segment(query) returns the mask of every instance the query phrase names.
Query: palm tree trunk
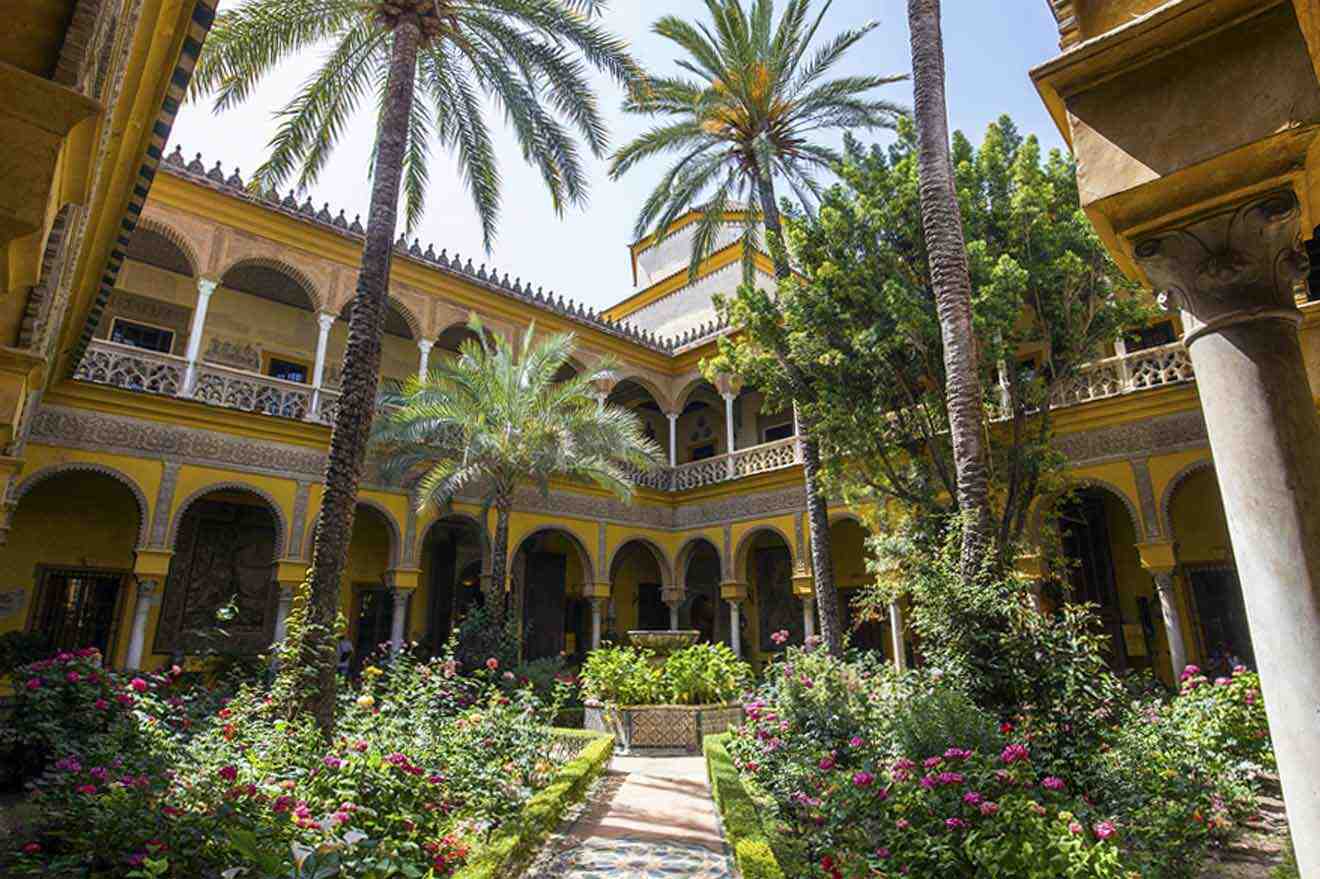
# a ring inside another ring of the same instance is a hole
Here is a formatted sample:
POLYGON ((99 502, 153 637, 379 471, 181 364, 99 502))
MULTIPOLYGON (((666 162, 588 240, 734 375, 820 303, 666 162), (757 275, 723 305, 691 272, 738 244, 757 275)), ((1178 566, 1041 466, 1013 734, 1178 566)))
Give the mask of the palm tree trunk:
POLYGON ((340 400, 332 433, 324 480, 325 488, 315 532, 307 629, 299 646, 300 673, 315 670, 316 687, 299 686, 293 710, 312 713, 327 738, 334 732, 336 643, 332 632, 338 610, 340 582, 347 557, 359 484, 364 467, 369 433, 376 407, 382 335, 387 307, 387 295, 403 161, 412 106, 417 55, 421 32, 415 15, 402 16, 394 30, 386 97, 379 123, 379 134, 366 236, 355 297, 352 302, 340 400))
MULTIPOLYGON (((797 418, 802 459, 815 597, 820 624, 820 634, 828 652, 834 656, 842 656, 842 623, 838 592, 835 584, 827 506, 819 487, 820 460, 818 447, 805 420, 797 418)), ((772 181, 766 173, 758 179, 758 193, 777 280, 787 279, 791 271, 782 234, 782 225, 772 181)))
POLYGON ((922 219, 941 331, 946 378, 946 401, 956 476, 956 499, 962 518, 961 572, 966 579, 980 574, 991 545, 991 521, 988 484, 988 464, 982 429, 983 400, 972 321, 971 288, 961 214, 957 198, 949 141, 939 0, 908 0, 914 85, 914 111, 917 135, 922 219))
POLYGON ((511 503, 506 501, 497 501, 495 505, 497 515, 495 535, 492 547, 491 572, 490 581, 483 596, 489 620, 498 625, 503 625, 505 592, 508 578, 507 567, 508 555, 509 525, 511 513, 511 503))

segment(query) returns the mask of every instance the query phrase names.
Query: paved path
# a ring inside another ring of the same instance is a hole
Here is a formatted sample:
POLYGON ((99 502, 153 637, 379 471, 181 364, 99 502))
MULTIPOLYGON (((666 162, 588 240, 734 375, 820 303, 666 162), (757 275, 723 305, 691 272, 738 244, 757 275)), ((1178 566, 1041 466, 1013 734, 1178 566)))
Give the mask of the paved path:
POLYGON ((615 757, 602 780, 598 782, 581 813, 553 836, 524 877, 528 879, 668 879, 732 879, 733 874, 706 778, 704 759, 698 757, 615 757))

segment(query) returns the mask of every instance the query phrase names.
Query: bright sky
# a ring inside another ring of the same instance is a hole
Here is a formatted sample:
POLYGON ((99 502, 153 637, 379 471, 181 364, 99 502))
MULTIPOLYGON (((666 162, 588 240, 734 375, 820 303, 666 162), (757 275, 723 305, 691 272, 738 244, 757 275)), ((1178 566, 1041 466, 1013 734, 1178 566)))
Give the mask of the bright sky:
MULTIPOLYGON (((590 160, 591 203, 556 216, 537 174, 524 164, 500 117, 492 115, 503 175, 503 213, 497 242, 489 258, 481 252, 481 232, 453 160, 434 153, 429 207, 418 234, 422 244, 456 251, 599 309, 611 305, 634 292, 627 250, 638 207, 666 167, 661 159, 638 167, 617 183, 607 177, 607 160, 590 160)), ((1057 31, 1045 0, 945 0, 944 19, 951 124, 978 142, 986 124, 1005 111, 1014 117, 1024 133, 1037 133, 1047 148, 1063 145, 1027 75, 1029 68, 1057 54, 1057 31)), ((189 160, 200 150, 208 169, 219 159, 227 176, 237 164, 245 175, 260 164, 276 124, 274 115, 313 68, 293 61, 271 76, 250 103, 217 118, 206 103, 186 106, 176 119, 171 142, 181 144, 189 160)), ((876 17, 881 25, 837 66, 836 73, 907 73, 910 69, 905 0, 835 0, 821 32, 824 37, 876 17)), ((369 192, 366 161, 374 123, 364 110, 375 102, 365 100, 363 113, 339 145, 327 169, 310 193, 314 202, 365 216, 369 192)), ((672 72, 677 48, 650 32, 654 19, 669 13, 705 20, 703 0, 615 0, 604 24, 631 41, 635 56, 652 71, 672 72)), ((602 78, 597 83, 616 146, 647 128, 647 119, 622 114, 620 90, 602 78)), ((884 98, 911 105, 910 81, 884 89, 884 98)), ((888 140, 885 131, 862 139, 888 140)), ((223 0, 222 10, 240 0, 223 0)))

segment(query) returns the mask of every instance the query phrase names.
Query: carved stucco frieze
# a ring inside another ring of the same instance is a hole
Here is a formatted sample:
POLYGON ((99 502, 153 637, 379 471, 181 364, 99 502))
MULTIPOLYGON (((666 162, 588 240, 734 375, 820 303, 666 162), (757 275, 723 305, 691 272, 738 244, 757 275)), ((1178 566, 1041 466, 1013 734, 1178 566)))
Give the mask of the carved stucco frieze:
POLYGON ((1190 410, 1107 427, 1055 436, 1053 446, 1063 454, 1071 464, 1078 466, 1141 456, 1146 457, 1156 453, 1205 446, 1208 442, 1203 414, 1198 410, 1190 410))
POLYGON ((311 481, 299 479, 297 483, 292 517, 289 550, 290 557, 299 558, 304 558, 304 540, 310 496, 311 481))
POLYGON ((1152 540, 1161 537, 1162 530, 1153 488, 1148 459, 1138 458, 1129 461, 1137 491, 1146 538, 1152 540))
POLYGON ((1307 276, 1309 265, 1300 237, 1301 206, 1292 190, 1282 189, 1190 219, 1182 225, 1148 235, 1135 242, 1134 257, 1164 301, 1183 310, 1184 339, 1189 349, 1199 337, 1236 323, 1267 318, 1301 321, 1294 299, 1296 284, 1307 276))
POLYGON ((159 548, 166 545, 171 510, 179 476, 182 466, 180 462, 171 460, 164 462, 162 477, 157 493, 151 531, 151 546, 159 548))

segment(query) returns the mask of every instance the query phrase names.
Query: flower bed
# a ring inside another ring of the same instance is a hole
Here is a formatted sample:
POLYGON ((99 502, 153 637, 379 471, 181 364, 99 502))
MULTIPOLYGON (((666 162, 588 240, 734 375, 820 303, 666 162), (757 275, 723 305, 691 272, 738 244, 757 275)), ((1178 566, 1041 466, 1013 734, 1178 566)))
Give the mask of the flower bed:
MULTIPOLYGON (((447 877, 528 819, 524 812, 538 793, 552 791, 537 809, 540 815, 582 784, 581 777, 605 758, 573 761, 545 725, 554 706, 541 706, 529 688, 506 690, 496 667, 465 676, 453 660, 418 663, 402 655, 387 668, 368 667, 360 689, 341 691, 336 737, 327 742, 309 720, 280 717, 266 687, 247 683, 232 693, 193 684, 179 670, 129 677, 106 672, 94 652, 62 655, 23 670, 15 732, 46 763, 33 783, 31 800, 39 816, 18 841, 17 851, 0 854, 0 875, 77 875, 158 877, 389 876, 447 877)), ((505 846, 517 853, 525 842, 505 846)))
POLYGON ((784 879, 785 873, 778 860, 762 823, 755 804, 745 789, 738 773, 734 768, 727 750, 730 733, 706 736, 703 745, 712 794, 720 813, 724 834, 733 852, 740 875, 746 879, 784 879))

